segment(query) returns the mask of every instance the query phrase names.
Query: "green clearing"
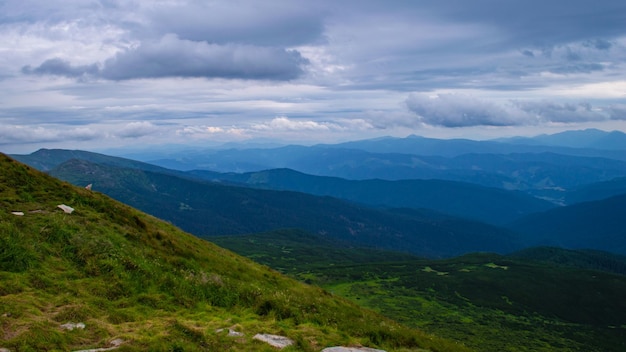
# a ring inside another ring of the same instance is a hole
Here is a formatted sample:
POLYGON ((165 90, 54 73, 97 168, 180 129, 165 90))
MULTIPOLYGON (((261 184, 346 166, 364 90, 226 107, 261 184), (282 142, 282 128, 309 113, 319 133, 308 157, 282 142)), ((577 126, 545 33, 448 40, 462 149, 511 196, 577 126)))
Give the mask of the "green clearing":
POLYGON ((271 346, 251 339, 257 332, 288 336, 296 343, 283 351, 319 351, 324 347, 338 345, 361 345, 395 351, 470 351, 462 344, 434 336, 415 328, 406 327, 320 288, 300 283, 277 272, 184 232, 169 224, 117 202, 101 194, 72 186, 33 170, 4 156, 0 156, 0 300, 0 347, 15 351, 61 351, 108 347, 111 340, 119 338, 125 341, 118 351, 276 351, 271 346), (246 336, 233 338, 216 329, 233 328, 246 336), (60 326, 69 322, 85 324, 85 328, 67 331, 60 326), (68 215, 56 207, 63 202, 76 210, 68 215), (23 216, 11 214, 18 211, 23 212, 23 216))
POLYGON ((215 239, 217 243, 244 255, 256 253, 256 249, 247 245, 251 238, 263 239, 265 251, 262 262, 267 265, 279 268, 295 278, 322 286, 329 291, 405 324, 437 335, 455 340, 479 351, 622 351, 626 349, 626 276, 539 261, 489 254, 474 254, 443 260, 408 258, 388 252, 380 252, 368 262, 362 255, 372 250, 348 249, 340 250, 341 263, 330 262, 323 256, 318 260, 300 261, 277 254, 272 256, 270 248, 278 246, 294 246, 290 252, 320 251, 310 240, 299 248, 289 237, 289 231, 270 234, 215 239))

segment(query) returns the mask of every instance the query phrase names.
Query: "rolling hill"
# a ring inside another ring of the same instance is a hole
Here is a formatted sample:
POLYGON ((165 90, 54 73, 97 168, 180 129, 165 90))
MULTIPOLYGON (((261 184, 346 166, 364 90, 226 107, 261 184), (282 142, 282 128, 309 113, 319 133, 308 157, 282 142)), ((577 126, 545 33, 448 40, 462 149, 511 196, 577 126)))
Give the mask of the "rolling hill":
MULTIPOLYGON (((354 180, 309 175, 286 169, 269 170, 239 175, 234 173, 221 173, 204 170, 195 170, 183 172, 132 160, 83 151, 54 149, 43 149, 29 155, 16 155, 15 158, 42 171, 48 171, 69 160, 74 159, 84 160, 103 165, 115 166, 173 175, 181 177, 228 181, 259 188, 296 191, 318 195, 324 195, 376 206, 393 207, 427 208, 457 216, 469 218, 494 224, 503 224, 532 212, 549 209, 555 205, 546 201, 514 191, 507 191, 500 188, 482 187, 472 183, 437 180, 409 180, 387 181, 378 179, 354 180)), ((463 178, 464 172, 459 173, 454 164, 470 169, 472 165, 464 165, 462 161, 454 160, 448 165, 439 164, 431 166, 438 171, 432 175, 438 175, 444 178, 463 178)), ((480 176, 487 184, 489 179, 500 185, 513 182, 508 178, 504 179, 500 176, 480 176)), ((486 164, 495 156, 486 156, 487 160, 467 162, 471 164, 475 162, 486 164)), ((383 166, 389 169, 390 175, 397 171, 393 166, 383 166)), ((521 170, 513 169, 505 172, 522 174, 521 170)), ((333 157, 331 153, 325 156, 325 163, 333 157)), ((504 173, 497 170, 498 166, 492 166, 494 173, 504 173)), ((345 151, 340 151, 339 158, 345 157, 345 151)), ((504 164, 502 159, 495 164, 504 164)), ((311 166, 312 162, 308 159, 307 164, 311 166)), ((407 155, 402 157, 416 158, 407 155)), ((539 176, 535 170, 533 174, 539 176)), ((357 154, 362 152, 352 151, 357 154)))
MULTIPOLYGON (((495 152, 491 153, 471 153, 467 151, 455 156, 422 155, 406 150, 401 153, 382 153, 353 149, 343 149, 333 146, 289 146, 280 148, 264 149, 245 149, 213 150, 194 153, 189 152, 173 159, 152 160, 150 163, 168 168, 187 171, 197 169, 224 172, 251 172, 279 168, 290 168, 304 173, 321 176, 331 176, 357 180, 372 179, 376 178, 388 180, 421 179, 442 179, 475 183, 486 186, 521 190, 534 189, 540 190, 549 187, 559 187, 567 189, 589 183, 597 182, 626 175, 626 160, 610 153, 590 156, 559 154, 553 151, 514 153, 495 152)), ((625 154, 621 151, 616 153, 625 154)))
MULTIPOLYGON (((488 148, 489 152, 472 152, 475 148, 459 149, 462 153, 452 156, 422 155, 408 148, 399 153, 384 153, 345 148, 352 143, 347 144, 323 146, 288 146, 277 148, 259 149, 187 150, 180 155, 175 154, 169 158, 151 161, 159 166, 90 152, 52 149, 43 149, 29 155, 14 155, 13 157, 41 170, 50 170, 61 163, 74 158, 101 164, 172 174, 184 177, 183 171, 200 170, 219 172, 251 173, 265 170, 287 168, 311 175, 337 177, 350 180, 430 180, 434 179, 470 183, 487 187, 525 192, 534 197, 545 199, 557 204, 571 204, 568 193, 591 184, 626 176, 626 161, 611 153, 598 153, 587 156, 562 154, 547 147, 547 151, 535 152, 506 152, 506 148, 488 148)), ((410 137, 405 139, 385 139, 373 141, 375 145, 384 141, 391 144, 406 142, 415 139, 410 137)), ((621 155, 626 155, 623 151, 613 151, 621 155)), ((470 141, 480 145, 487 142, 470 141)), ((352 142, 357 146, 362 142, 352 142)))
POLYGON ((253 233, 285 228, 297 228, 342 242, 346 244, 403 251, 430 257, 446 257, 476 251, 509 252, 520 248, 513 233, 495 226, 436 213, 429 210, 376 209, 329 197, 320 197, 297 192, 264 190, 224 185, 213 182, 192 180, 167 174, 95 164, 81 160, 71 160, 50 171, 52 175, 79 185, 93 184, 94 189, 155 216, 170 221, 183 229, 201 237, 220 235, 253 233))
POLYGON ((439 180, 408 180, 390 181, 377 179, 367 180, 351 180, 339 178, 308 175, 289 169, 275 169, 244 174, 226 173, 218 173, 200 170, 190 171, 188 174, 210 180, 222 180, 263 189, 288 190, 323 196, 331 196, 369 205, 399 208, 426 208, 455 216, 473 219, 492 224, 503 224, 528 214, 553 208, 555 205, 520 192, 485 187, 463 182, 439 180))
POLYGON ((589 184, 566 193, 564 198, 567 204, 573 204, 582 202, 600 200, 622 194, 626 194, 626 177, 621 177, 613 179, 607 181, 589 184))
POLYGON ((137 169, 157 172, 178 174, 182 175, 181 173, 154 165, 148 163, 91 152, 78 150, 54 149, 41 149, 33 153, 26 155, 11 155, 11 157, 23 163, 33 167, 41 171, 48 171, 65 162, 72 159, 78 159, 100 164, 137 169))
POLYGON ((579 130, 567 131, 549 135, 544 134, 533 137, 519 137, 500 139, 497 141, 514 144, 529 145, 556 146, 571 148, 585 148, 599 150, 626 150, 626 134, 620 131, 614 131, 608 132, 596 129, 579 130))
POLYGON ((572 249, 594 249, 608 251, 620 254, 626 254, 626 193, 601 200, 580 203, 569 206, 557 208, 527 216, 509 225, 511 229, 521 234, 525 243, 535 245, 557 246, 572 249))
POLYGON ((252 338, 258 333, 278 334, 292 339, 293 344, 284 351, 318 351, 327 346, 342 345, 360 345, 404 351, 446 351, 469 350, 460 345, 395 323, 318 288, 304 285, 180 230, 171 225, 113 200, 99 193, 75 187, 29 168, 5 156, 0 155, 0 281, 0 348, 18 351, 70 350, 103 348, 125 351, 200 351, 204 350, 235 351, 272 351, 276 349, 252 338), (61 203, 72 207, 74 211, 58 209, 61 203), (230 328, 238 336, 229 336, 230 328))

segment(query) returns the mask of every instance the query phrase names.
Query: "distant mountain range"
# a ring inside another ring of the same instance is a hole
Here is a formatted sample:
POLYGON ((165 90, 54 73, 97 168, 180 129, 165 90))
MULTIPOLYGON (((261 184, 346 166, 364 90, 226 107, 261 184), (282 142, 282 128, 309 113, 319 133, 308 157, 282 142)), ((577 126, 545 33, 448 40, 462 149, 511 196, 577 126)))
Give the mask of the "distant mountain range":
POLYGON ((619 150, 626 150, 626 134, 619 131, 614 131, 608 132, 596 129, 587 129, 583 130, 567 131, 550 135, 545 134, 533 137, 518 137, 499 139, 497 141, 506 143, 523 145, 552 146, 571 148, 604 150, 608 151, 619 150))
POLYGON ((473 219, 493 224, 504 224, 527 214, 552 208, 553 204, 521 192, 488 187, 463 182, 440 180, 408 180, 390 181, 377 179, 365 180, 350 180, 340 178, 308 175, 289 169, 275 169, 264 171, 240 174, 232 173, 218 173, 199 170, 187 172, 188 174, 209 180, 219 180, 261 189, 288 190, 323 196, 330 196, 375 206, 399 208, 426 208, 456 216, 473 219))
POLYGON ((400 250, 426 256, 445 257, 475 251, 490 251, 504 253, 535 245, 556 245, 568 248, 590 248, 625 253, 625 206, 622 195, 626 195, 626 151, 621 150, 624 133, 584 130, 527 139, 518 138, 495 141, 438 140, 412 136, 405 138, 385 138, 332 145, 297 146, 263 149, 236 149, 188 152, 186 156, 161 161, 161 166, 84 151, 41 150, 29 155, 14 155, 16 159, 79 185, 93 183, 95 189, 173 223, 199 236, 252 233, 285 228, 297 228, 354 245, 400 250), (243 173, 217 171, 263 168, 268 169, 243 173))
POLYGON ((183 153, 172 152, 161 158, 150 155, 151 159, 143 160, 159 166, 183 171, 202 170, 243 173, 282 168, 287 168, 311 175, 338 177, 355 180, 377 179, 392 180, 417 179, 438 179, 473 183, 485 186, 521 191, 561 204, 567 204, 566 193, 593 183, 606 181, 626 175, 626 134, 619 132, 605 132, 597 130, 584 130, 531 138, 514 138, 486 141, 457 139, 445 140, 411 136, 404 138, 382 138, 329 145, 299 146, 294 145, 275 148, 239 148, 200 150, 188 150, 183 153))
POLYGON ((507 230, 475 221, 461 219, 427 210, 408 210, 376 209, 329 197, 320 197, 298 192, 265 190, 225 185, 213 182, 195 180, 162 173, 92 163, 84 160, 72 159, 49 171, 51 175, 78 185, 94 184, 93 189, 107 194, 116 199, 160 218, 170 221, 183 229, 201 237, 220 235, 253 233, 283 228, 298 228, 348 244, 408 252, 420 255, 434 257, 448 257, 471 251, 509 252, 519 247, 514 234, 507 230))

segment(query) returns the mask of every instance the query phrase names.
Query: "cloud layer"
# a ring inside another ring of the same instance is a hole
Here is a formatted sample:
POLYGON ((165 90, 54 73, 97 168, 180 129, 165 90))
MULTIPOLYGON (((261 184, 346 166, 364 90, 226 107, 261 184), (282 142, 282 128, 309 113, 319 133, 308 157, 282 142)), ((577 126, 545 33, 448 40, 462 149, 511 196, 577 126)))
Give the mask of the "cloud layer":
POLYGON ((531 130, 541 134, 545 128, 593 127, 626 130, 626 26, 626 2, 617 0, 538 1, 461 0, 387 1, 378 0, 314 1, 270 0, 261 2, 249 0, 223 1, 179 0, 175 1, 101 0, 91 2, 12 0, 0 2, 0 145, 7 150, 23 144, 29 148, 80 141, 95 146, 116 143, 184 143, 193 140, 240 140, 246 138, 321 141, 364 138, 388 134, 396 135, 438 133, 458 136, 484 126, 491 131, 531 130))
POLYGON ((179 39, 176 35, 168 34, 158 41, 143 43, 136 47, 125 49, 105 61, 101 69, 97 63, 86 65, 74 65, 70 62, 59 58, 50 58, 37 67, 24 66, 21 71, 26 74, 55 75, 70 77, 93 77, 114 80, 146 79, 169 77, 191 77, 285 80, 294 79, 303 73, 302 67, 308 62, 295 50, 287 50, 278 48, 236 44, 218 45, 179 39))

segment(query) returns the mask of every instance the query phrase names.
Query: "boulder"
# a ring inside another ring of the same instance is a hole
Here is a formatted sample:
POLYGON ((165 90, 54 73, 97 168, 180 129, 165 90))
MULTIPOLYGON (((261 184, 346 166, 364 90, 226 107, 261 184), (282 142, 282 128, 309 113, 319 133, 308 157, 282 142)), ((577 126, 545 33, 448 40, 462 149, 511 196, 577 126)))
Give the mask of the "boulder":
POLYGON ((335 347, 329 347, 322 350, 321 352, 385 352, 387 351, 382 350, 364 347, 345 347, 337 346, 335 347))
POLYGON ((56 206, 61 209, 66 213, 71 214, 75 209, 64 204, 60 204, 60 205, 56 206))
POLYGON ((253 337, 254 339, 265 342, 274 347, 281 349, 289 346, 295 343, 294 341, 286 337, 277 335, 265 334, 258 334, 253 337))
POLYGON ((103 348, 99 348, 93 349, 81 350, 73 351, 76 352, 98 352, 111 351, 119 348, 125 341, 121 339, 118 338, 113 340, 108 343, 112 347, 103 348))

